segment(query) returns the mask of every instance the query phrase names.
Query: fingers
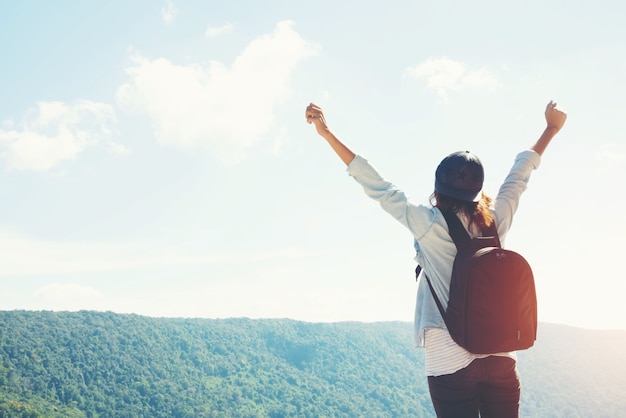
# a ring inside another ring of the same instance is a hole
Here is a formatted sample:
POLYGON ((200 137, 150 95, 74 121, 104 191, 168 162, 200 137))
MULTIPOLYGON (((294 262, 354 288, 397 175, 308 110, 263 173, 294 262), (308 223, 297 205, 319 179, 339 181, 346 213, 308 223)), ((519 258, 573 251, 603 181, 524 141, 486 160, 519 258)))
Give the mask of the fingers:
POLYGON ((307 115, 309 114, 313 115, 322 113, 322 111, 321 107, 318 106, 313 103, 311 103, 306 107, 307 115))
POLYGON ((566 120, 567 116, 566 112, 561 109, 557 107, 557 103, 551 100, 546 107, 545 114, 546 121, 549 128, 555 129, 558 131, 563 127, 566 120))
POLYGON ((565 115, 566 113, 564 110, 558 107, 556 102, 552 100, 549 100, 551 101, 547 104, 545 113, 547 114, 552 112, 552 111, 560 113, 565 115))
POLYGON ((322 109, 318 106, 313 103, 311 103, 307 106, 305 114, 306 119, 309 124, 313 123, 313 119, 319 119, 322 114, 322 109))

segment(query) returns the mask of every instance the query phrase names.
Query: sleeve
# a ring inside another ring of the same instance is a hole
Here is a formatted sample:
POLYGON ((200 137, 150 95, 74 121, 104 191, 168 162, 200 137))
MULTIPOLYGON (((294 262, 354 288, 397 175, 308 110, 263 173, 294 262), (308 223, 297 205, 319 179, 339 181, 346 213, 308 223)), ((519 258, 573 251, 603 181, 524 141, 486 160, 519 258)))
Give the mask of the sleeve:
POLYGON ((378 202, 385 211, 410 230, 417 239, 424 234, 433 221, 433 214, 431 210, 422 205, 413 205, 406 196, 404 192, 399 189, 392 183, 384 179, 366 159, 357 155, 348 166, 347 170, 349 175, 353 177, 363 188, 367 196, 378 202))
POLYGON ((521 194, 526 190, 532 171, 539 166, 541 159, 540 155, 533 150, 524 151, 517 155, 514 163, 498 192, 494 205, 494 210, 499 236, 503 239, 511 226, 513 217, 518 208, 521 194))

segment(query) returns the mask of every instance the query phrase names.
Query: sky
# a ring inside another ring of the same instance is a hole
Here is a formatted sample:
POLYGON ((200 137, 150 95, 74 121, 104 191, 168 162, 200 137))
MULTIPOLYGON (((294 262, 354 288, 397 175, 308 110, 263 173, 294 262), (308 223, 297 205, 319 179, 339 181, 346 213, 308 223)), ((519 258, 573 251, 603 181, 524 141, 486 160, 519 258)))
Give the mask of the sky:
POLYGON ((304 110, 311 101, 323 107, 330 127, 354 151, 363 156, 416 203, 428 203, 437 164, 447 153, 468 149, 480 156, 486 171, 485 190, 494 196, 518 152, 530 147, 545 128, 544 107, 553 98, 568 114, 566 125, 549 146, 525 193, 505 245, 527 257, 535 272, 540 321, 597 329, 626 329, 623 262, 626 144, 622 120, 626 109, 626 34, 619 1, 451 1, 339 2, 152 0, 94 2, 0 1, 0 309, 112 311, 162 317, 205 317, 290 318, 312 322, 413 320, 416 288, 411 234, 364 194, 336 155, 305 121, 304 110))

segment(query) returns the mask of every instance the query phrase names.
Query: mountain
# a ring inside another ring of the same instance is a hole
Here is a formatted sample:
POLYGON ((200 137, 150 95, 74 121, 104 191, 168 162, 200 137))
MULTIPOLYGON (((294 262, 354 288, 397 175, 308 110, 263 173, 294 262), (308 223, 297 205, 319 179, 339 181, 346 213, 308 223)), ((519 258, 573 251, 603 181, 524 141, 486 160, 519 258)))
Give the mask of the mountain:
MULTIPOLYGON (((412 347, 412 324, 403 322, 356 323, 310 323, 284 319, 187 319, 157 318, 97 312, 58 312, 0 311, 0 417, 428 417, 433 415, 423 370, 423 353, 412 347)), ((622 360, 626 331, 592 331, 551 324, 540 324, 539 338, 535 347, 519 354, 519 367, 522 378, 522 417, 626 417, 623 389, 626 385, 626 363, 622 360)))

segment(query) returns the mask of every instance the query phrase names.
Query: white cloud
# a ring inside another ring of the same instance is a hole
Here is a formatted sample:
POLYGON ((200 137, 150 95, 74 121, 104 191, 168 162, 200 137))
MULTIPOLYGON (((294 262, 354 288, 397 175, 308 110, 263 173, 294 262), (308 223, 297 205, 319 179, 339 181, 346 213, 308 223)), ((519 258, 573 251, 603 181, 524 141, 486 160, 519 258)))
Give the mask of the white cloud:
POLYGON ((428 88, 435 90, 441 99, 446 100, 450 91, 456 91, 467 88, 473 88, 480 89, 485 88, 490 90, 495 88, 498 84, 497 78, 485 69, 481 69, 473 71, 469 71, 463 63, 449 59, 445 58, 431 58, 424 62, 408 69, 406 73, 418 79, 426 79, 428 88))
POLYGON ((219 36, 228 33, 232 32, 234 29, 234 25, 231 23, 227 23, 223 25, 218 27, 208 27, 206 30, 205 34, 207 38, 211 38, 219 36))
POLYGON ((261 36, 254 40, 244 49, 230 66, 214 61, 207 65, 177 65, 164 58, 151 60, 138 55, 133 58, 133 65, 126 70, 129 80, 118 89, 117 96, 120 107, 130 113, 147 114, 152 120, 156 138, 162 143, 184 147, 205 147, 216 153, 223 161, 232 162, 243 158, 246 150, 258 143, 274 124, 274 107, 285 100, 290 95, 289 78, 296 64, 316 53, 316 46, 304 40, 293 29, 293 22, 285 21, 277 24, 273 33, 261 36))
POLYGON ((171 24, 175 18, 178 13, 178 10, 171 0, 167 0, 166 5, 161 10, 161 14, 163 19, 166 24, 171 24))
POLYGON ((0 128, 0 144, 4 149, 0 155, 9 168, 21 170, 46 171, 63 161, 73 159, 88 146, 94 145, 101 141, 109 142, 113 132, 113 126, 116 120, 114 109, 110 105, 89 101, 81 101, 70 105, 59 102, 40 102, 35 109, 30 110, 23 120, 18 123, 11 121, 5 121, 6 128, 0 128))

